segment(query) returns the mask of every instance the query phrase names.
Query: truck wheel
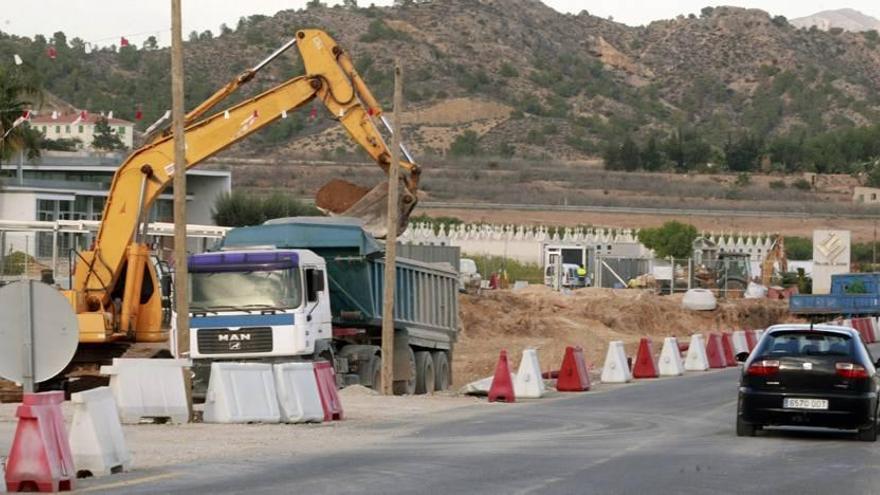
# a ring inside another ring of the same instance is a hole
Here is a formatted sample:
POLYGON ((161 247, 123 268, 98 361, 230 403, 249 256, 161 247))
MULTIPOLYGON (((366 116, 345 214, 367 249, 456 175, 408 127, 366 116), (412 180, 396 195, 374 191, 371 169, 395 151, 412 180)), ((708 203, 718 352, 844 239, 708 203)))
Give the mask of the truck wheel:
POLYGON ((398 380, 393 382, 393 393, 396 395, 414 395, 416 388, 416 379, 417 375, 416 371, 415 355, 411 347, 408 347, 407 357, 408 357, 406 365, 410 371, 410 379, 406 380, 398 380))
POLYGON ((435 372, 435 381, 434 392, 447 390, 450 386, 450 367, 447 353, 444 351, 437 351, 433 353, 433 357, 435 372))
POLYGON ((435 389, 435 367, 431 353, 426 351, 420 351, 415 354, 416 368, 416 394, 432 394, 435 389))

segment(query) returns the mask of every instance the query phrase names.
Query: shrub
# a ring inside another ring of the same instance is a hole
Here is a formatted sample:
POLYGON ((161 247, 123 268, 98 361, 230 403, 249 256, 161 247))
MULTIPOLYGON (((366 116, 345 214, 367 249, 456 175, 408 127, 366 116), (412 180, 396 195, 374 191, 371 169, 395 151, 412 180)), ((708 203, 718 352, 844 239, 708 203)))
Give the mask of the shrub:
POLYGON ((470 258, 474 260, 477 266, 479 272, 484 279, 488 280, 491 274, 506 271, 509 281, 526 281, 532 284, 543 284, 543 275, 541 267, 537 264, 531 263, 524 263, 500 256, 480 255, 470 255, 462 253, 462 257, 470 258))
POLYGON ((811 190, 812 186, 810 182, 803 178, 799 178, 793 182, 792 186, 798 190, 807 191, 811 190))
POLYGON ((769 183, 769 187, 772 189, 780 190, 781 189, 785 189, 787 186, 784 180, 774 180, 769 183))
POLYGON ((314 206, 305 204, 298 200, 280 193, 274 193, 267 197, 261 198, 255 195, 241 191, 235 191, 230 194, 224 194, 218 197, 212 210, 212 217, 217 225, 236 227, 260 224, 270 219, 298 216, 322 216, 321 212, 314 206))

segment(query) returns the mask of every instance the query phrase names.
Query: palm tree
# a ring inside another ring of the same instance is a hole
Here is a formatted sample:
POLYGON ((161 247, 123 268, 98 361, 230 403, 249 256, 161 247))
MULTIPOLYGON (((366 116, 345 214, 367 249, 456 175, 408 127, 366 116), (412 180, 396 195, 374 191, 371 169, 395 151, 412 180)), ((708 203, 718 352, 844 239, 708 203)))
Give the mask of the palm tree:
POLYGON ((12 128, 14 122, 28 109, 32 108, 42 100, 42 92, 38 75, 26 65, 17 66, 0 66, 0 164, 18 152, 23 151, 30 160, 39 156, 40 133, 24 125, 12 128))

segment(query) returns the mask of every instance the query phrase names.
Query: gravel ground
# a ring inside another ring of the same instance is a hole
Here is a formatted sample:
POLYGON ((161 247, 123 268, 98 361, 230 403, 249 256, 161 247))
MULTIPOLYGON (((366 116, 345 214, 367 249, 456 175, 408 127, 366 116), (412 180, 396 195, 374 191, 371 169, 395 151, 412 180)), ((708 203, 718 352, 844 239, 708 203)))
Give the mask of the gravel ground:
MULTIPOLYGON (((470 412, 472 408, 489 407, 484 399, 448 394, 438 394, 431 396, 383 397, 364 387, 352 386, 339 392, 344 409, 344 420, 319 424, 245 424, 237 425, 200 423, 181 425, 163 425, 155 424, 123 425, 128 446, 133 456, 135 469, 146 469, 206 459, 218 459, 251 455, 281 455, 317 451, 323 452, 347 449, 372 442, 411 433, 416 423, 425 421, 428 416, 448 419, 451 415, 470 412)), ((16 424, 15 411, 18 404, 0 404, 0 454, 8 453, 14 434, 16 424)), ((71 404, 65 401, 62 410, 69 424, 72 414, 71 404)))

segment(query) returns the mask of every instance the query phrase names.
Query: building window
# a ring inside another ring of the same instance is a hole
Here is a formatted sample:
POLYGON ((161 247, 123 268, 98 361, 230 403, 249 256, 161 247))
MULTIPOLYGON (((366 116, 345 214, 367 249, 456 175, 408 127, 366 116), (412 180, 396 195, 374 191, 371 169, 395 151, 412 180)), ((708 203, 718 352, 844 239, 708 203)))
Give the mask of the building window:
POLYGON ((872 202, 873 200, 877 200, 877 194, 872 192, 871 197, 872 202))
POLYGON ((60 125, 56 125, 55 128, 55 133, 60 135, 61 129, 60 125))
POLYGON ((119 128, 118 126, 118 133, 121 135, 125 135, 125 127, 120 126, 119 128))
POLYGON ((84 126, 80 125, 78 127, 78 133, 81 134, 84 132, 84 126))
POLYGON ((66 125, 65 128, 65 132, 66 134, 70 134, 71 130, 71 126, 70 125, 66 125))

